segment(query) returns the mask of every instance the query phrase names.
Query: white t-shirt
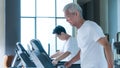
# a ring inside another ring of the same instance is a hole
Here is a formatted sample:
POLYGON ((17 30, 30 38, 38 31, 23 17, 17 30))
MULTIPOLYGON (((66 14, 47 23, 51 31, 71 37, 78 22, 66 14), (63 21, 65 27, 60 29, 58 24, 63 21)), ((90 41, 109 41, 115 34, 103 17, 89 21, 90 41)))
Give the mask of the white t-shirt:
POLYGON ((89 21, 85 21, 83 25, 78 29, 77 39, 78 41, 78 45, 81 51, 80 57, 81 63, 81 68, 107 68, 107 63, 104 52, 103 46, 97 42, 99 38, 100 39, 101 37, 105 37, 105 36, 102 30, 95 22, 91 21, 87 20, 89 21))
MULTIPOLYGON (((60 51, 64 52, 69 51, 71 54, 63 60, 68 61, 74 57, 78 52, 80 50, 77 43, 77 39, 73 37, 69 37, 69 39, 68 39, 63 47, 64 48, 60 51)), ((75 64, 80 64, 80 60, 74 63, 75 64)))

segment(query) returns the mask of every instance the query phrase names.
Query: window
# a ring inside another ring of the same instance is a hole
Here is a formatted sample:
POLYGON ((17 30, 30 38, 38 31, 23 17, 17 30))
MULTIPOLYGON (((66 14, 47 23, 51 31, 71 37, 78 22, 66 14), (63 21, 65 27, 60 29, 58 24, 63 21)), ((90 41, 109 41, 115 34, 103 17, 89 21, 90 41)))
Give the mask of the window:
POLYGON ((21 0, 21 43, 25 46, 23 47, 27 48, 27 44, 29 43, 31 39, 39 39, 41 42, 43 46, 47 53, 48 53, 48 44, 50 44, 50 54, 56 53, 55 52, 55 51, 60 49, 61 48, 63 44, 60 44, 65 42, 59 40, 59 39, 56 38, 54 34, 52 34, 52 32, 55 27, 55 26, 60 25, 64 26, 68 34, 72 35, 72 28, 70 24, 68 22, 67 24, 63 14, 63 8, 67 3, 74 2, 71 0, 21 0))

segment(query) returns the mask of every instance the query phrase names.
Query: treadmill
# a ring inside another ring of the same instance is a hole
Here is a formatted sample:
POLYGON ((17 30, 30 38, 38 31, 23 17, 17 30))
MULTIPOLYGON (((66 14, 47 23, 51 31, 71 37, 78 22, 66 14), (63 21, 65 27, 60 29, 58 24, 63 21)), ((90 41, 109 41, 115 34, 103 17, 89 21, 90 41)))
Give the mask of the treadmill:
MULTIPOLYGON (((37 56, 45 68, 59 68, 57 67, 61 68, 65 68, 64 63, 66 62, 63 62, 59 61, 57 65, 53 65, 52 62, 52 60, 46 52, 42 46, 41 42, 37 39, 32 39, 30 42, 32 46, 33 50, 37 50, 38 51, 39 49, 39 55, 37 55, 37 56)), ((38 53, 37 52, 37 54, 38 54, 38 53)))
POLYGON ((24 48, 20 42, 17 42, 16 44, 17 46, 16 51, 15 49, 16 54, 13 60, 11 67, 14 68, 25 67, 23 68, 34 67, 32 68, 36 67, 36 66, 32 60, 31 61, 30 56, 24 48))

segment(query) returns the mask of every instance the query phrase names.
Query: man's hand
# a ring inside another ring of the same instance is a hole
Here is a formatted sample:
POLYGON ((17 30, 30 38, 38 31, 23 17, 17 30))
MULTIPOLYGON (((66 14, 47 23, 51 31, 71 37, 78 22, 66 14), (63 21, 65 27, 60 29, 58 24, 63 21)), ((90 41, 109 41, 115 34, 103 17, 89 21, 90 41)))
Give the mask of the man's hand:
POLYGON ((68 68, 73 64, 71 62, 67 62, 64 64, 66 68, 68 68))
POLYGON ((53 60, 52 63, 54 65, 56 65, 58 62, 59 61, 53 60))

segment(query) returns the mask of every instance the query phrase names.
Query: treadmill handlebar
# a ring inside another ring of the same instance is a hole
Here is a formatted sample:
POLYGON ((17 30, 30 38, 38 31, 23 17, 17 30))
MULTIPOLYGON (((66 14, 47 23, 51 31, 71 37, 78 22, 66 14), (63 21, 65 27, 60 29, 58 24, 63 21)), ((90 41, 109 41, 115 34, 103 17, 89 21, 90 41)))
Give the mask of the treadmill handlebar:
POLYGON ((18 42, 16 43, 17 47, 18 51, 19 51, 26 54, 29 58, 30 56, 24 48, 20 42, 18 42))

